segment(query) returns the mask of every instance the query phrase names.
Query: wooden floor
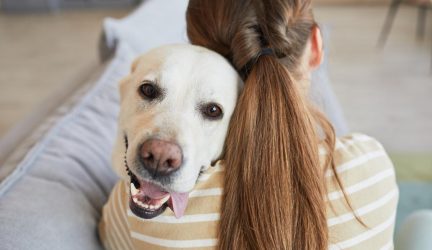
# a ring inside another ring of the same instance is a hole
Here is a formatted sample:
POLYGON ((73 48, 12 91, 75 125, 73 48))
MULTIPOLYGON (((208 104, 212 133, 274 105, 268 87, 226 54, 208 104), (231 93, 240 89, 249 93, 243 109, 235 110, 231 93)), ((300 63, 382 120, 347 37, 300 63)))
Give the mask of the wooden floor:
POLYGON ((98 64, 97 42, 101 31, 103 18, 107 16, 120 17, 126 15, 131 10, 86 10, 84 11, 72 11, 49 14, 38 13, 34 14, 5 14, 0 12, 0 137, 4 135, 11 127, 31 112, 34 107, 50 101, 50 97, 66 89, 72 89, 82 82, 98 64))
MULTIPOLYGON (((431 63, 432 35, 432 13, 428 21, 426 37, 422 42, 415 39, 415 30, 417 10, 404 6, 398 14, 386 47, 382 50, 377 49, 376 44, 387 8, 383 6, 368 7, 364 6, 318 6, 315 12, 318 21, 326 27, 330 34, 329 50, 330 62, 330 74, 336 93, 340 99, 349 124, 352 130, 364 132, 378 138, 390 151, 413 152, 432 152, 432 84, 431 63)), ((51 96, 65 87, 71 88, 97 66, 97 43, 103 17, 108 16, 120 17, 126 14, 129 10, 89 10, 66 12, 54 14, 12 15, 0 14, 0 137, 20 120, 32 111, 34 107, 44 102, 49 102, 51 96)))

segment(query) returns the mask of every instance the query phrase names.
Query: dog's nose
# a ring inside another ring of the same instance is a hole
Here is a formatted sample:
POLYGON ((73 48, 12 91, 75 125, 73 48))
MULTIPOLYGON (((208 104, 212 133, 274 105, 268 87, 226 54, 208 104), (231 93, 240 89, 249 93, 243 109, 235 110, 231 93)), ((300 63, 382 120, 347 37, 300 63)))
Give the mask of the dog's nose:
POLYGON ((180 148, 177 144, 166 141, 155 139, 150 139, 143 143, 140 149, 140 158, 144 166, 151 174, 156 175, 167 175, 178 169, 182 163, 182 152, 180 148))

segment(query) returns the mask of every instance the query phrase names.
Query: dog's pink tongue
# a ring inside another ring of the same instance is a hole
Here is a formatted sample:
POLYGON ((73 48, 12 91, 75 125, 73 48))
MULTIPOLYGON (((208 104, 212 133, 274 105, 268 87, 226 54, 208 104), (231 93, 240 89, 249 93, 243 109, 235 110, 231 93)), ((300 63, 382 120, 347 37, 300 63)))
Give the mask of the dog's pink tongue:
MULTIPOLYGON (((170 194, 169 192, 170 198, 168 204, 171 209, 174 213, 176 218, 178 218, 182 217, 187 206, 189 193, 179 193, 171 192, 170 194)), ((144 181, 140 181, 140 192, 144 195, 149 197, 153 199, 161 199, 165 197, 165 196, 169 193, 164 190, 158 186, 148 182, 144 181)))
POLYGON ((178 218, 182 217, 187 206, 189 193, 170 193, 171 197, 168 204, 169 204, 169 206, 174 213, 176 218, 178 218))
POLYGON ((158 186, 148 182, 142 181, 140 181, 140 192, 142 192, 142 194, 149 197, 153 199, 161 199, 165 197, 168 193, 158 186))

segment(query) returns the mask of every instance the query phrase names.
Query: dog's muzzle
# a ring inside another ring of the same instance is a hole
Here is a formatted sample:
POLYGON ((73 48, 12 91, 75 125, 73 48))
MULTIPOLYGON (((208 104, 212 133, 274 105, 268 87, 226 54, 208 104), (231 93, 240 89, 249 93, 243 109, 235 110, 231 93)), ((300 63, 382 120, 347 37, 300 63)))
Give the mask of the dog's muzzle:
MULTIPOLYGON (((146 219, 151 219, 163 213, 167 207, 171 208, 177 218, 183 216, 188 201, 189 193, 184 193, 168 192, 158 185, 142 178, 132 172, 128 165, 125 152, 125 164, 126 170, 130 178, 130 196, 129 205, 132 212, 139 217, 146 219)), ((151 173, 154 177, 157 175, 168 175, 174 172, 181 166, 182 160, 182 156, 180 148, 175 144, 159 140, 153 139, 145 142, 139 149, 140 160, 145 169, 151 173)), ((128 149, 128 140, 125 135, 125 139, 126 153, 128 149)))

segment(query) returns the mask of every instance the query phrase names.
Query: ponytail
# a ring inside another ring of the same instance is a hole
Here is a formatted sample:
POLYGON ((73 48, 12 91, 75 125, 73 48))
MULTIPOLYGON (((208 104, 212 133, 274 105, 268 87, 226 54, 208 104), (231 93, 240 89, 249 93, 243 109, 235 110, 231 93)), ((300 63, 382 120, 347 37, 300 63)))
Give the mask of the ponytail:
POLYGON ((224 158, 226 166, 226 172, 219 237, 219 249, 325 249, 327 241, 327 229, 325 213, 323 172, 320 167, 318 155, 318 142, 313 119, 308 109, 307 103, 303 100, 297 85, 287 70, 274 56, 267 55, 260 57, 254 65, 246 81, 232 118, 226 142, 224 158))

